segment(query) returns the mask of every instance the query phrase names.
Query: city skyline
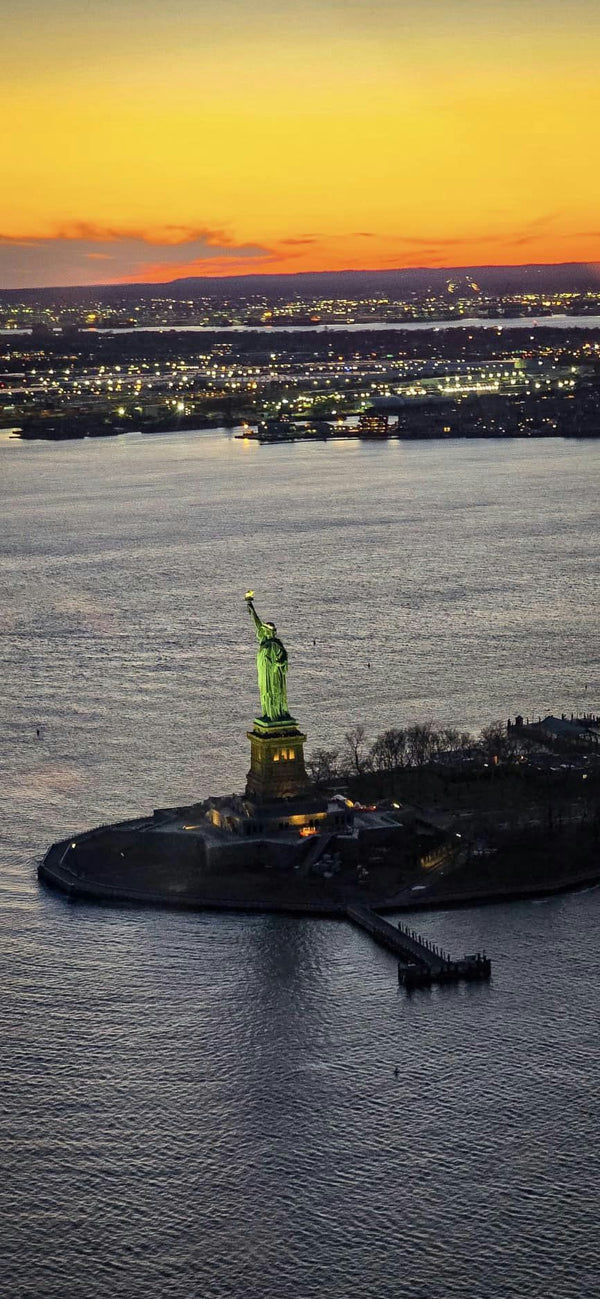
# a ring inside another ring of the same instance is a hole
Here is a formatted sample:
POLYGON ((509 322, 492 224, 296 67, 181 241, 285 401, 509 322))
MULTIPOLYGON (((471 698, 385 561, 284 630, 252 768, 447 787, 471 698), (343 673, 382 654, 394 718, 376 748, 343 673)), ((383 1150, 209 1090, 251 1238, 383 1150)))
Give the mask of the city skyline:
POLYGON ((595 126, 600 108, 596 69, 600 32, 600 12, 594 0, 576 0, 570 5, 507 0, 483 12, 473 0, 365 4, 362 0, 306 0, 301 6, 264 0, 250 12, 239 0, 180 1, 175 10, 139 0, 108 1, 83 14, 73 0, 11 4, 4 19, 5 74, 2 89, 4 187, 0 205, 0 288, 126 282, 167 282, 178 276, 523 263, 600 262, 595 126))

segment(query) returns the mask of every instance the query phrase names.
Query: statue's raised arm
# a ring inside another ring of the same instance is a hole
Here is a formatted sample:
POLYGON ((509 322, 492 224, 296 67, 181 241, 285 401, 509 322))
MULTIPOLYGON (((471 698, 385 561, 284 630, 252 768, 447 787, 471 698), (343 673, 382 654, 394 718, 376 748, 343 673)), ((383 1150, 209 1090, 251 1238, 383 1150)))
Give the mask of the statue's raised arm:
POLYGON ((270 636, 271 634, 270 628, 272 624, 263 623, 256 611, 254 606, 252 597, 248 594, 246 598, 249 613, 253 621, 257 637, 260 641, 270 636))
POLYGON ((274 623, 262 621, 256 612, 253 602, 253 592, 249 591, 245 597, 250 615, 253 621, 259 645, 257 656, 257 668, 261 707, 261 720, 274 722, 290 719, 287 701, 287 674, 288 658, 286 649, 277 635, 274 623))

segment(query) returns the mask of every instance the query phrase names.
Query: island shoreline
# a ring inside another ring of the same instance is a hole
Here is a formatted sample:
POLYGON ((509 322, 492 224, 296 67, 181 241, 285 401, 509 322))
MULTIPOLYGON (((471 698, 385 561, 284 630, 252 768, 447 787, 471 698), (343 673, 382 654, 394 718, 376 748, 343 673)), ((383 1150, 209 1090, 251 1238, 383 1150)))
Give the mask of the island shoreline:
POLYGON ((107 886, 91 879, 85 880, 51 860, 53 853, 67 848, 69 841, 65 840, 51 846, 38 868, 38 879, 50 889, 61 892, 72 901, 78 900, 125 907, 146 907, 195 912, 234 912, 250 914, 275 914, 319 918, 344 918, 348 904, 364 901, 375 911, 388 914, 408 914, 414 911, 440 911, 503 904, 509 902, 534 901, 600 886, 600 861, 594 869, 560 877, 542 887, 535 885, 496 887, 462 894, 450 890, 446 895, 439 893, 434 897, 398 901, 387 898, 366 897, 358 892, 336 898, 298 902, 263 898, 250 902, 240 897, 217 898, 198 895, 183 897, 107 886))

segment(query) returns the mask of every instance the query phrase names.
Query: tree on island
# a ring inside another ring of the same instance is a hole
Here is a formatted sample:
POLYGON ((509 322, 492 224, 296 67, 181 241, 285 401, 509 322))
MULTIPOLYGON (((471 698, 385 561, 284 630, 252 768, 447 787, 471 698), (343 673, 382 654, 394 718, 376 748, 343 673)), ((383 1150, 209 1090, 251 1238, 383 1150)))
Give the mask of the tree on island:
POLYGON ((370 756, 372 764, 374 770, 380 772, 393 772, 405 766, 407 759, 407 731, 396 728, 390 728, 377 737, 370 750, 370 756))
POLYGON ((484 727, 480 733, 479 744, 488 761, 494 765, 501 761, 506 761, 514 758, 520 750, 518 738, 514 732, 510 731, 502 721, 496 720, 484 727))
POLYGON ((422 771, 440 754, 454 752, 461 754, 471 749, 476 744, 470 733, 448 726, 440 727, 431 722, 415 724, 407 729, 392 727, 381 733, 369 747, 365 725, 358 724, 346 732, 341 749, 316 748, 307 760, 307 767, 314 782, 323 786, 342 780, 357 780, 370 774, 392 777, 394 773, 407 770, 422 771))
POLYGON ((340 777, 340 771, 338 763, 339 755, 339 750, 334 749, 316 748, 306 760, 306 768, 310 778, 315 784, 325 786, 335 783, 340 777))
POLYGON ((343 747, 341 753, 341 766, 344 773, 350 776, 360 776, 370 769, 370 753, 367 747, 366 732, 365 728, 361 723, 345 733, 343 747))

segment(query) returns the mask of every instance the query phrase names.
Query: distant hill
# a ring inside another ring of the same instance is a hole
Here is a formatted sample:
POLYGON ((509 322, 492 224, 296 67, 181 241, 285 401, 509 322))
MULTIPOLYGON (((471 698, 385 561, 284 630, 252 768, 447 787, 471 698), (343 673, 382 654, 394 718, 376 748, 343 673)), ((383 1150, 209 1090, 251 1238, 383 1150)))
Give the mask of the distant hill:
POLYGON ((0 290, 0 301, 50 301, 67 304, 77 302, 127 303, 164 295, 176 299, 191 299, 212 296, 234 300, 256 294, 272 300, 296 296, 351 297, 380 295, 398 298, 411 293, 442 293, 450 280, 462 291, 472 281, 485 293, 496 295, 524 292, 588 291, 600 289, 600 263, 562 263, 515 266, 487 266, 354 271, 304 272, 293 274, 253 274, 223 278, 211 277, 185 277, 161 284, 122 284, 116 285, 0 290))
MULTIPOLYGON (((440 292, 452 281, 462 288, 472 281, 482 290, 494 293, 507 293, 530 289, 534 291, 585 290, 600 287, 600 265, 585 263, 566 263, 553 265, 430 268, 414 268, 372 271, 310 272, 282 275, 251 275, 227 279, 227 285, 247 292, 249 288, 268 292, 303 291, 343 294, 371 293, 381 289, 386 293, 425 292, 430 289, 440 292)), ((171 282, 171 288, 188 291, 193 286, 223 286, 223 280, 188 277, 171 282)))

